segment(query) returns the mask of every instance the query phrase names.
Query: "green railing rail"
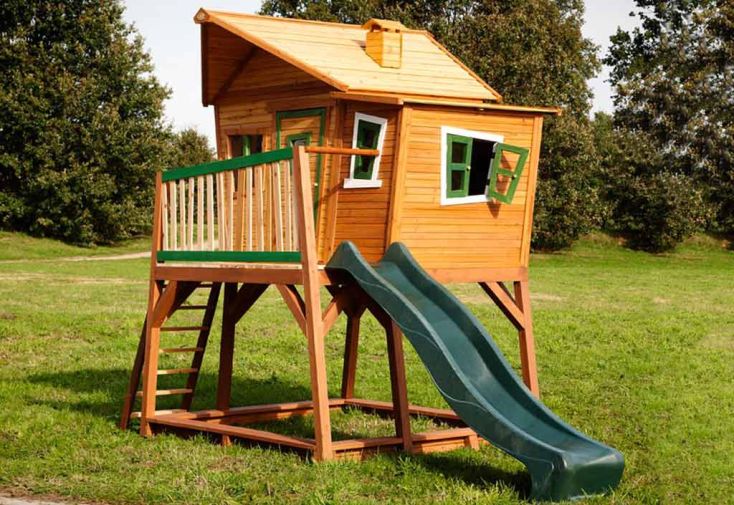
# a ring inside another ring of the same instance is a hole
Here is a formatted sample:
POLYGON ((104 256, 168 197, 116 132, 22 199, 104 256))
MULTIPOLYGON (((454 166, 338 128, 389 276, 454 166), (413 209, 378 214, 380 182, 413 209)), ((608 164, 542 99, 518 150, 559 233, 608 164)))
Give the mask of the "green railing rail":
POLYGON ((235 170, 248 168, 264 164, 293 159, 293 149, 289 147, 276 150, 211 162, 185 167, 172 168, 164 171, 162 174, 162 181, 166 182, 235 170))

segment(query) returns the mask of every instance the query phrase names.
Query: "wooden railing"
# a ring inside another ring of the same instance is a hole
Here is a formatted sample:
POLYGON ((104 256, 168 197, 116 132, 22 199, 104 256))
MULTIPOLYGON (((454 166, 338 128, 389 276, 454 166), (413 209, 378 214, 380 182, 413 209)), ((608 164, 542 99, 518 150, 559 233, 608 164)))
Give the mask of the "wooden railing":
POLYGON ((293 149, 288 148, 188 167, 168 170, 161 175, 158 189, 160 206, 160 247, 156 257, 161 261, 237 261, 296 262, 300 260, 293 163, 293 149))
POLYGON ((334 155, 380 155, 378 150, 312 146, 306 148, 288 148, 182 168, 171 169, 158 174, 156 185, 156 217, 154 221, 154 250, 157 261, 266 262, 299 262, 301 258, 301 245, 304 239, 302 224, 305 219, 313 219, 313 213, 304 210, 298 202, 313 201, 312 195, 300 195, 298 191, 311 191, 310 176, 307 153, 334 155), (296 153, 300 149, 304 151, 300 157, 296 153))

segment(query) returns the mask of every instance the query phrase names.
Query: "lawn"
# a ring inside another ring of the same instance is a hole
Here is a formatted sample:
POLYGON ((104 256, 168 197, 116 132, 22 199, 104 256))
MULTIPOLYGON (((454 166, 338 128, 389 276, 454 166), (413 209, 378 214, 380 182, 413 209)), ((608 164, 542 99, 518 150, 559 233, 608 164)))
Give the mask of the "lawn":
MULTIPOLYGON (((166 434, 148 440, 116 428, 120 406, 144 313, 148 267, 147 259, 103 260, 103 255, 144 251, 145 241, 134 241, 121 247, 88 250, 3 232, 0 245, 0 492, 114 503, 377 503, 523 503, 528 483, 522 465, 492 447, 427 456, 381 455, 364 462, 312 463, 295 454, 242 446, 220 447, 201 437, 185 439, 166 434), (67 261, 62 257, 95 254, 97 261, 67 261)), ((531 284, 542 400, 571 424, 624 453, 627 465, 621 486, 611 497, 589 499, 588 504, 734 503, 734 253, 705 238, 685 245, 673 254, 656 256, 624 250, 605 237, 593 237, 562 254, 532 256, 531 284)), ((238 328, 234 391, 235 405, 309 398, 305 341, 275 292, 269 292, 238 328)), ((375 321, 365 321, 357 380, 358 396, 388 400, 390 396, 384 337, 375 321)), ((451 286, 488 327, 514 366, 518 366, 516 334, 476 286, 451 286)), ((406 343, 410 401, 438 407, 445 406, 413 351, 406 343)), ((391 423, 362 414, 346 413, 335 416, 335 429, 343 436, 389 434, 391 423)), ((339 322, 327 340, 330 392, 338 394, 344 324, 339 322)), ((206 357, 195 409, 213 404, 217 355, 215 343, 206 357)), ((311 437, 310 417, 285 425, 283 429, 311 437)))

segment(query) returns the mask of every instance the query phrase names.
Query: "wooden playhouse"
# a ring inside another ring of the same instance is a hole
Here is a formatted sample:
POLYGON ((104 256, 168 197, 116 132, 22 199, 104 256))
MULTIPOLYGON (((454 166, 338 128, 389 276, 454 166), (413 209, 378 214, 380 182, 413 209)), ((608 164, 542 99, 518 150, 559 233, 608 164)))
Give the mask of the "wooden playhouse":
POLYGON ((528 284, 528 265, 535 190, 544 114, 557 114, 557 109, 504 105, 500 95, 433 39, 429 32, 406 29, 401 23, 374 19, 362 26, 274 18, 201 9, 194 18, 201 28, 203 105, 213 106, 220 162, 165 171, 157 178, 148 311, 123 411, 122 426, 139 416, 141 433, 148 435, 157 429, 197 430, 215 434, 227 443, 232 437, 313 452, 316 459, 361 455, 368 451, 395 448, 421 452, 478 444, 478 438, 453 412, 408 404, 400 331, 387 314, 348 279, 323 267, 339 244, 351 240, 368 261, 377 262, 391 243, 403 242, 426 271, 441 282, 477 282, 518 330, 523 379, 529 390, 538 395, 528 284), (299 402, 238 407, 230 406, 235 325, 270 284, 277 288, 308 340, 312 398, 299 402), (393 403, 353 398, 360 316, 370 310, 387 331, 393 403), (374 411, 396 418, 396 437, 332 441, 328 411, 346 406, 374 411), (196 412, 189 411, 222 285, 224 297, 216 409, 196 412), (324 337, 342 312, 348 316, 341 395, 329 399, 325 372, 324 337), (316 427, 313 438, 292 437, 246 427, 248 423, 313 413, 316 427), (409 416, 419 414, 456 424, 456 429, 411 434, 409 416), (165 326, 172 313, 181 310, 201 310, 201 325, 177 327, 165 326), (158 362, 168 353, 191 353, 190 367, 161 369, 158 362), (192 333, 192 346, 166 348, 166 332, 192 333), (156 411, 157 396, 182 395, 181 409, 156 411), (179 389, 157 389, 158 376, 180 374, 186 379, 179 389), (190 295, 201 288, 209 291, 207 304, 186 304, 190 295), (331 297, 326 309, 321 308, 320 287, 326 287, 331 297), (141 399, 141 412, 133 412, 136 397, 141 399))

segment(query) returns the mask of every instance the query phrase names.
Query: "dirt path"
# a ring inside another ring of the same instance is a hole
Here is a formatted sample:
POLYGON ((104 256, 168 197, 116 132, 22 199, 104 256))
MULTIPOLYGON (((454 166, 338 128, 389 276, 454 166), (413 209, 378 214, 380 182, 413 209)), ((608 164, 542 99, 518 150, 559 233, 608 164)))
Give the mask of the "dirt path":
MULTIPOLYGON (((5 260, 0 260, 0 264, 28 263, 29 262, 37 263, 42 262, 71 262, 94 261, 114 261, 134 259, 145 258, 150 257, 150 252, 146 252, 130 253, 115 255, 83 256, 76 256, 53 258, 25 259, 5 260)), ((4 505, 3 504, 0 500, 0 505, 4 505)))

